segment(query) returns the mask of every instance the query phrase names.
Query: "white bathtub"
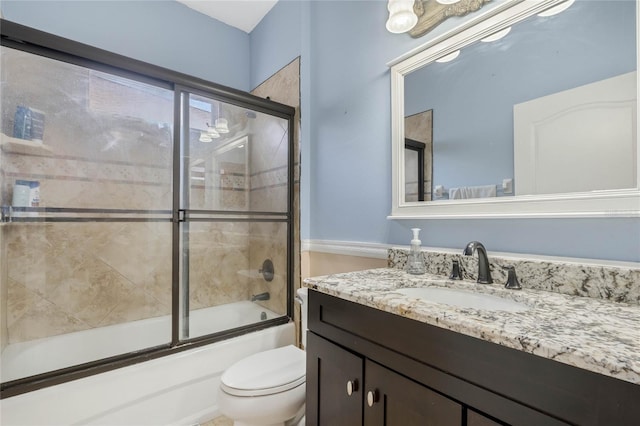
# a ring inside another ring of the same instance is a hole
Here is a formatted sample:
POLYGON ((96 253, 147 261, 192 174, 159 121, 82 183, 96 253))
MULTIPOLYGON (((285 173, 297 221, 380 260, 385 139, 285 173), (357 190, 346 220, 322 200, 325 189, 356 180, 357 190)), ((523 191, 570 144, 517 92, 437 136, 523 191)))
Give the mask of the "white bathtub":
MULTIPOLYGON (((3 426, 20 425, 191 425, 217 417, 216 391, 222 372, 240 358, 260 351, 295 343, 295 334, 293 322, 183 352, 32 392, 0 400, 0 422, 3 426)), ((62 361, 55 355, 68 350, 69 344, 77 345, 78 350, 72 355, 79 360, 96 359, 95 351, 107 341, 109 351, 120 354, 132 348, 125 346, 112 347, 114 341, 122 340, 123 330, 116 327, 125 327, 129 335, 139 332, 146 335, 156 332, 156 327, 146 328, 155 324, 163 335, 167 335, 166 325, 161 324, 170 318, 159 318, 100 328, 93 331, 95 335, 90 337, 91 330, 36 341, 30 348, 22 344, 22 352, 10 352, 6 366, 17 368, 29 368, 26 362, 20 365, 22 359, 48 364, 47 371, 62 361), (115 333, 111 339, 104 332, 115 333)), ((252 317, 266 311, 271 318, 276 315, 251 302, 240 302, 192 312, 192 336, 212 332, 211 324, 217 324, 221 330, 257 321, 252 317), (198 322, 207 325, 202 329, 198 322)), ((6 354, 13 344, 2 353, 4 368, 6 354)), ((134 350, 141 343, 134 339, 134 350)), ((149 339, 152 344, 158 344, 158 340, 149 339)), ((70 365, 67 359, 62 366, 70 365)), ((101 357, 109 356, 100 351, 101 357)))

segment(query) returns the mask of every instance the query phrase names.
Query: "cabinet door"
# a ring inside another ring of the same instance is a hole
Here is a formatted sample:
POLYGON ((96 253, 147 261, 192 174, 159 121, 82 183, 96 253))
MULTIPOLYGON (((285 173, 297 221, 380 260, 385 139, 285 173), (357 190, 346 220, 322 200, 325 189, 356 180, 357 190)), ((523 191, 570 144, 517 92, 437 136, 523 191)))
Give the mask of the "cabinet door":
POLYGON ((495 421, 471 409, 467 409, 467 421, 466 426, 501 426, 502 424, 495 421))
POLYGON ((363 372, 363 359, 356 355, 308 331, 307 338, 307 391, 306 424, 310 426, 355 426, 362 425, 362 417, 363 399, 362 394, 363 372))
POLYGON ((365 370, 365 381, 366 379, 364 417, 366 426, 425 426, 429 425, 440 426, 461 426, 463 406, 409 379, 366 359, 365 370))

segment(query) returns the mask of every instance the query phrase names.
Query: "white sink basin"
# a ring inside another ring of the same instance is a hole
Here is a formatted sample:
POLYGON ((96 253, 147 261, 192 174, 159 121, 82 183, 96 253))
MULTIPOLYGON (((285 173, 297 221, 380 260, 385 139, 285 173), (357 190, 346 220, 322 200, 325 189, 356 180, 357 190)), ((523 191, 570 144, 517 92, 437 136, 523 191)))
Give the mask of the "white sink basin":
POLYGON ((447 288, 433 287, 426 287, 422 288, 404 288, 393 291, 410 297, 421 299, 427 302, 433 302, 446 304, 460 307, 496 311, 519 312, 529 310, 530 307, 522 303, 496 296, 479 293, 474 293, 467 291, 447 288))

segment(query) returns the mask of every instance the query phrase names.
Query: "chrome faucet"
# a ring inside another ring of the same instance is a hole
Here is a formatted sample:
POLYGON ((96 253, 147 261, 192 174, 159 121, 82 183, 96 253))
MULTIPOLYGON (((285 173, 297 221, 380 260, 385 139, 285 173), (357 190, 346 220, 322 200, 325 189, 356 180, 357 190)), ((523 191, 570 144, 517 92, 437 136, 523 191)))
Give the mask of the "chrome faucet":
POLYGON ((252 301, 250 302, 259 301, 263 301, 270 300, 270 294, 269 292, 265 292, 260 294, 252 295, 250 299, 252 301))
POLYGON ((489 284, 493 283, 490 271, 488 258, 487 255, 486 250, 482 243, 477 241, 473 241, 468 243, 463 252, 464 256, 472 256, 475 250, 478 254, 478 276, 477 281, 478 283, 489 284))

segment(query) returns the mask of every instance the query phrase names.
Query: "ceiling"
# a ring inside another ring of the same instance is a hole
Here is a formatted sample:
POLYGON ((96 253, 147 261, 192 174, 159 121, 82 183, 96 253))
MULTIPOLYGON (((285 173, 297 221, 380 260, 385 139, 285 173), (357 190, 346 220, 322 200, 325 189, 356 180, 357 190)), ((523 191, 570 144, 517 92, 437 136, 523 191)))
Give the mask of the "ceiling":
POLYGON ((241 30, 249 34, 279 0, 176 0, 195 10, 241 30))

